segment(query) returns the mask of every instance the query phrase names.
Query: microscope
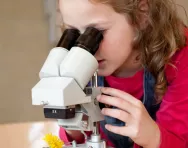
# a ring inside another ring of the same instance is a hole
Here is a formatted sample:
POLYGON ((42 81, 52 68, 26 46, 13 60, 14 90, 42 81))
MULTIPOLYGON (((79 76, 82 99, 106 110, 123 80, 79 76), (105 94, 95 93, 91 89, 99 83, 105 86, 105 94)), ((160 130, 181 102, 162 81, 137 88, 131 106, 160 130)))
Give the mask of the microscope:
POLYGON ((99 47, 99 45, 103 38, 102 32, 96 29, 97 28, 88 27, 83 34, 79 34, 79 31, 75 29, 69 29, 65 30, 60 39, 56 47, 51 50, 39 73, 40 80, 32 89, 32 105, 42 105, 44 113, 45 118, 49 118, 54 119, 58 121, 58 125, 68 130, 80 130, 84 134, 85 138, 85 144, 78 144, 74 141, 69 145, 65 145, 64 148, 107 148, 106 143, 100 136, 98 124, 100 121, 104 120, 104 116, 101 114, 101 110, 98 102, 96 99, 97 95, 101 94, 100 90, 100 86, 98 86, 98 77, 97 75, 98 63, 94 56, 99 47), (92 135, 88 138, 84 131, 92 131, 92 135))

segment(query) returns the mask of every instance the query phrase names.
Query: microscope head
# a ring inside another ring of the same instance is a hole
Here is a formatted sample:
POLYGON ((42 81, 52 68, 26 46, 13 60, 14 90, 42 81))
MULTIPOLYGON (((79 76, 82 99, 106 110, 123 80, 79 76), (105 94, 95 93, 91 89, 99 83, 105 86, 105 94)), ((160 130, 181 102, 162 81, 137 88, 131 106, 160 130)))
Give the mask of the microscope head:
MULTIPOLYGON (((55 60, 59 62, 55 62, 58 70, 55 75, 44 77, 32 88, 32 105, 43 105, 45 118, 59 119, 58 120, 59 125, 69 129, 82 130, 92 130, 92 123, 103 120, 104 118, 101 113, 99 107, 96 103, 96 96, 100 94, 100 88, 96 87, 86 87, 87 85, 92 79, 98 68, 98 63, 94 56, 95 52, 96 53, 103 38, 102 32, 94 28, 88 27, 84 33, 79 36, 72 47, 61 60, 57 60, 58 54, 55 54, 54 58, 49 58, 49 63, 54 63, 55 60)), ((46 67, 48 67, 48 62, 46 62, 46 67)))

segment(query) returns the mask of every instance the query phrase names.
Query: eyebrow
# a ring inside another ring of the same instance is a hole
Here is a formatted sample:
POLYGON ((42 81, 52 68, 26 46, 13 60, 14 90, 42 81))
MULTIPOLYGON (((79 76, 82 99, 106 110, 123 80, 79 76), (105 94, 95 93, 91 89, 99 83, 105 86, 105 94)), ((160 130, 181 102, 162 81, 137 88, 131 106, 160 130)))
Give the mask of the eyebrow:
POLYGON ((73 26, 65 23, 64 24, 63 22, 64 26, 76 29, 77 28, 73 26))
MULTIPOLYGON (((93 23, 87 24, 88 25, 84 26, 85 28, 90 27, 98 27, 100 25, 109 24, 107 22, 103 21, 98 21, 97 23, 93 23)), ((69 24, 64 23, 65 26, 70 27, 75 29, 78 28, 69 24)))

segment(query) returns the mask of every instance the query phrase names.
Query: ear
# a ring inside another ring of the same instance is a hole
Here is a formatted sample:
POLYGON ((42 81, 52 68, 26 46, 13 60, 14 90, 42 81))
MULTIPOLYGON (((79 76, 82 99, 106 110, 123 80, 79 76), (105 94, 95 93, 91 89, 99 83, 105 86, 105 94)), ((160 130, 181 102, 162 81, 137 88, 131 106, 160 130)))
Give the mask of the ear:
POLYGON ((140 16, 139 14, 140 20, 140 29, 143 29, 147 27, 148 23, 148 18, 149 14, 148 16, 149 11, 149 7, 148 0, 139 0, 138 7, 138 8, 140 12, 140 16))
POLYGON ((149 9, 148 0, 139 0, 138 6, 139 10, 141 10, 143 12, 148 12, 149 9))

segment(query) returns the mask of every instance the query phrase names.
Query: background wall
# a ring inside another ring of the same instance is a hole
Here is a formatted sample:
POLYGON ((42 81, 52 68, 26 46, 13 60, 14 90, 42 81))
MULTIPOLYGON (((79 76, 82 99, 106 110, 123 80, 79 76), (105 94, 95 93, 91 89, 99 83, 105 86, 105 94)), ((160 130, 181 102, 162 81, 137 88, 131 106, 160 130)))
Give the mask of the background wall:
MULTIPOLYGON (((51 48, 49 41, 49 27, 48 22, 44 13, 44 1, 40 0, 0 0, 1 3, 0 8, 0 123, 5 123, 33 121, 44 120, 42 109, 31 105, 31 89, 38 81, 38 73, 48 53, 51 48)), ((177 3, 181 4, 188 10, 188 0, 177 0, 177 3)), ((180 15, 184 18, 184 12, 182 8, 180 11, 180 15)))
POLYGON ((187 25, 188 25, 188 0, 174 0, 179 6, 178 5, 179 14, 183 20, 184 20, 187 25))
POLYGON ((0 11, 0 123, 13 122, 27 121, 36 120, 43 120, 42 110, 38 108, 31 105, 31 88, 35 85, 38 80, 38 73, 49 51, 50 47, 48 36, 48 24, 44 15, 43 5, 43 1, 39 0, 1 0, 0 11))

